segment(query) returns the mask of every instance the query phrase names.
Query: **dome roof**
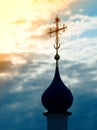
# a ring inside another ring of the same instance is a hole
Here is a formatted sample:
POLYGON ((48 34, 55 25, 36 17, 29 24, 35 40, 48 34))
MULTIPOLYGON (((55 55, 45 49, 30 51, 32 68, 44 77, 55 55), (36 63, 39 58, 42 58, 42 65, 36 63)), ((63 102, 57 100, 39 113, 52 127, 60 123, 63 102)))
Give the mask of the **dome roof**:
POLYGON ((71 92, 62 81, 59 74, 59 70, 58 67, 56 67, 54 79, 53 80, 49 87, 45 90, 41 98, 42 99, 42 103, 45 108, 50 112, 63 112, 67 110, 72 104, 73 100, 73 96, 71 92))

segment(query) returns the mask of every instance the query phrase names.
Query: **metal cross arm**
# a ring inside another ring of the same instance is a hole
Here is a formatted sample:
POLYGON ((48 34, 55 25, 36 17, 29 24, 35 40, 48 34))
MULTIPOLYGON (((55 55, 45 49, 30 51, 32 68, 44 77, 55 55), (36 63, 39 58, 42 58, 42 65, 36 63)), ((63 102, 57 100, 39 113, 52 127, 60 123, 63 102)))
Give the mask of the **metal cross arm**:
POLYGON ((52 30, 52 28, 50 28, 50 31, 48 33, 51 38, 51 34, 56 32, 56 30, 52 30))
POLYGON ((57 28, 54 30, 53 31, 51 27, 50 30, 48 33, 51 38, 51 34, 58 32, 62 30, 65 31, 65 29, 68 27, 66 26, 64 24, 62 28, 58 28, 57 30, 57 28))
POLYGON ((63 26, 63 27, 58 29, 59 32, 61 30, 66 31, 64 30, 68 27, 64 25, 63 26))

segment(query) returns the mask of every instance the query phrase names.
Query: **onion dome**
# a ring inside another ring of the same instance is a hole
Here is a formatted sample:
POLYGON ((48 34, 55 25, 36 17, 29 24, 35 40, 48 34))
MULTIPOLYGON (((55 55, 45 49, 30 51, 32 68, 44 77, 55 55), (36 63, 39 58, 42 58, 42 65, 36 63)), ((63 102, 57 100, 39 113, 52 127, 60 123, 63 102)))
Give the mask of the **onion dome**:
POLYGON ((73 96, 71 92, 62 81, 59 74, 59 70, 58 67, 56 67, 54 79, 53 80, 49 87, 46 89, 42 96, 42 103, 44 107, 49 111, 47 112, 65 112, 72 104, 73 100, 73 96))

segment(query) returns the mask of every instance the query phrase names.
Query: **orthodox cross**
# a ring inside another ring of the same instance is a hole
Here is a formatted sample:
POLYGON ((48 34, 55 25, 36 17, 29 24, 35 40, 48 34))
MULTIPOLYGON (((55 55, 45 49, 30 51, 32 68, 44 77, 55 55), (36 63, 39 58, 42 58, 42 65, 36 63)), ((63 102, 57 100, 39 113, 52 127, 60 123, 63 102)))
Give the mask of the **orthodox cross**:
POLYGON ((56 27, 54 30, 51 28, 50 27, 50 31, 48 33, 51 38, 51 36, 54 32, 56 36, 56 45, 55 43, 54 47, 56 50, 55 61, 56 59, 58 65, 58 61, 60 57, 58 54, 58 50, 60 47, 58 34, 60 33, 58 32, 62 30, 65 31, 65 29, 68 27, 63 24, 63 27, 59 28, 58 22, 59 24, 60 20, 58 16, 57 15, 55 19, 56 27))

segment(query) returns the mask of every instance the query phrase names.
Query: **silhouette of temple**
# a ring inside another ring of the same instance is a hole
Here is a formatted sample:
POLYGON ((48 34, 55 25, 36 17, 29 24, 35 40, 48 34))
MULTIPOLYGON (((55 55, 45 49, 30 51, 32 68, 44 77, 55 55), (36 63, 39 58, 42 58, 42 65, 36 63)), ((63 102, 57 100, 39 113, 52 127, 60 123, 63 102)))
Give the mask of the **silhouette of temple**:
POLYGON ((55 72, 53 80, 50 85, 44 92, 41 97, 42 102, 43 106, 47 109, 47 112, 44 112, 44 114, 47 118, 47 130, 68 130, 68 116, 72 115, 71 114, 71 112, 68 112, 68 110, 71 106, 73 102, 73 96, 71 92, 63 82, 61 79, 59 71, 59 67, 58 62, 60 58, 59 53, 58 55, 58 50, 60 46, 59 44, 59 40, 58 35, 59 31, 64 30, 65 32, 66 27, 64 24, 62 28, 59 28, 58 24, 60 20, 57 15, 55 19, 56 27, 53 31, 50 27, 50 30, 48 34, 51 36, 54 32, 56 35, 56 45, 54 47, 56 50, 56 54, 54 58, 55 58, 56 62, 55 72))

